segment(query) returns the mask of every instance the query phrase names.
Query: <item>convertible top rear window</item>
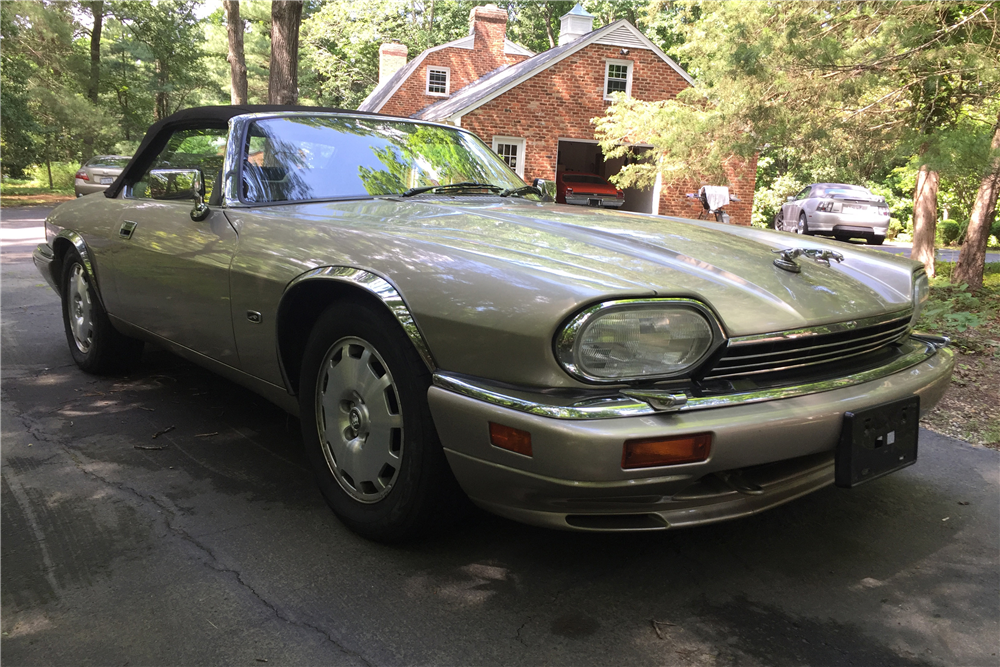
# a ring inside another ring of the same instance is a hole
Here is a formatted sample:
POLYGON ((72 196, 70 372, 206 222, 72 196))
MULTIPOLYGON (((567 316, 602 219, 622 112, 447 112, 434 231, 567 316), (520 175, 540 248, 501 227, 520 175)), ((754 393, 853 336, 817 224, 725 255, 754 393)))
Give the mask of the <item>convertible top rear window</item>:
POLYGON ((243 174, 244 200, 251 203, 265 203, 400 194, 412 188, 470 182, 493 184, 503 188, 516 188, 525 185, 488 147, 471 134, 449 128, 375 118, 303 115, 258 120, 250 124, 244 152, 243 174))

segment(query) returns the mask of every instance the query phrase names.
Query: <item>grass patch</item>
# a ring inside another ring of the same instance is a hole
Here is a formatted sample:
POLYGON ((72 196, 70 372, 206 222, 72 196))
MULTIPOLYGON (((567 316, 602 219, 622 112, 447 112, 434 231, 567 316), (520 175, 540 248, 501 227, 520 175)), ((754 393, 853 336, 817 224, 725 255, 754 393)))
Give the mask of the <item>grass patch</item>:
POLYGON ((1000 405, 997 380, 1000 375, 1000 263, 986 263, 984 273, 984 287, 973 292, 965 285, 952 285, 949 280, 956 263, 935 262, 937 277, 931 281, 930 297, 916 327, 918 331, 927 331, 951 337, 953 346, 959 353, 950 389, 935 409, 922 420, 923 425, 946 435, 977 444, 1000 449, 1000 417, 995 406, 1000 405))
POLYGON ((68 187, 64 185, 49 189, 47 181, 43 184, 36 179, 4 179, 0 184, 0 206, 5 207, 54 204, 69 200, 74 197, 74 188, 71 183, 68 187))

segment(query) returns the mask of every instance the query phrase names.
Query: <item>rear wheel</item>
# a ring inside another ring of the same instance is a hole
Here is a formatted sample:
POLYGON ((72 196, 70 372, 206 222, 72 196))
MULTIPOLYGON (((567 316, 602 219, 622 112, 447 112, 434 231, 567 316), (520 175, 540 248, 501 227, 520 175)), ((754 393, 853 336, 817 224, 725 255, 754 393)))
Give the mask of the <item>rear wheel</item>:
POLYGON ((867 242, 871 245, 882 245, 885 240, 885 236, 875 236, 868 239, 867 242))
POLYGON ((143 342, 123 335, 113 327, 97 295, 96 289, 79 253, 71 249, 63 259, 62 294, 64 327, 72 357, 79 367, 86 372, 100 374, 128 371, 138 364, 143 350, 143 342))
POLYGON ((809 235, 808 225, 805 213, 800 213, 797 227, 795 229, 795 233, 805 235, 809 235))
POLYGON ((469 505, 453 477, 436 434, 426 398, 431 376, 392 315, 351 302, 334 305, 319 318, 307 343, 300 379, 300 409, 304 443, 320 489, 329 505, 348 528, 370 539, 391 543, 415 537, 454 519, 469 505))

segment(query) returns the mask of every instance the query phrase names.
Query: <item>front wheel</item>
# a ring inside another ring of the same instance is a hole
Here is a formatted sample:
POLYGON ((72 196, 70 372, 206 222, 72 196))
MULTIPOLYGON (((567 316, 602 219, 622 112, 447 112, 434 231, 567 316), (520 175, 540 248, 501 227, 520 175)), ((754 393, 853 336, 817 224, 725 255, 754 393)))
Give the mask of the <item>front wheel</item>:
POLYGON ((307 342, 300 379, 300 408, 304 445, 321 491, 333 511, 352 530, 369 539, 391 543, 415 537, 451 520, 468 504, 451 472, 437 436, 426 398, 431 376, 392 315, 349 301, 332 306, 320 317, 307 342))
POLYGON ((873 245, 882 245, 885 240, 885 236, 874 236, 867 240, 868 244, 873 245))
POLYGON ((772 225, 773 228, 778 231, 784 231, 783 212, 780 208, 779 211, 775 214, 772 225))
POLYGON ((77 365, 87 373, 104 374, 127 371, 139 363, 143 348, 143 342, 123 335, 114 328, 98 298, 96 289, 79 253, 71 249, 64 258, 62 281, 62 308, 65 331, 71 354, 77 365))

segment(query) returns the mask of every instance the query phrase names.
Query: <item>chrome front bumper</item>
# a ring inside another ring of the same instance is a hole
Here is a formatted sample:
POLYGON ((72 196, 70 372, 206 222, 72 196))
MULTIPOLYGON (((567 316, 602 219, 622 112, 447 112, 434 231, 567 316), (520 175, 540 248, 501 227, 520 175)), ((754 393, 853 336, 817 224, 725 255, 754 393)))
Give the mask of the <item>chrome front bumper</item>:
POLYGON ((566 405, 546 406, 547 397, 533 403, 522 396, 494 390, 492 397, 474 396, 444 387, 439 374, 427 397, 450 465, 462 487, 475 503, 493 512, 531 524, 573 530, 654 530, 713 522, 753 514, 833 483, 833 453, 841 433, 843 414, 919 394, 923 412, 932 408, 946 391, 954 364, 954 352, 928 342, 925 359, 881 376, 798 394, 787 387, 785 396, 754 397, 664 413, 633 399, 633 408, 618 403, 619 415, 560 413, 566 405), (621 466, 623 442, 628 439, 672 436, 712 432, 711 456, 706 462, 624 471, 621 466), (492 446, 489 439, 490 421, 531 433, 533 456, 529 457, 492 446))

